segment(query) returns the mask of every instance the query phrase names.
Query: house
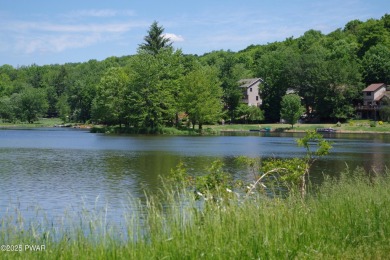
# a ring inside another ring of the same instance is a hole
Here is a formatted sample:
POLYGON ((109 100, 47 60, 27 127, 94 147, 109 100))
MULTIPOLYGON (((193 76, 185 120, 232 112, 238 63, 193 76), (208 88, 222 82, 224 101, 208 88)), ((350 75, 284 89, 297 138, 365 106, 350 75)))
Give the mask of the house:
POLYGON ((238 81, 239 85, 239 87, 242 91, 243 95, 242 96, 242 102, 249 105, 250 106, 255 106, 260 107, 261 103, 262 105, 262 100, 260 96, 259 86, 264 82, 261 78, 251 78, 249 79, 242 79, 238 81))
POLYGON ((385 105, 386 99, 390 102, 390 91, 387 91, 387 86, 383 83, 374 83, 363 89, 363 105, 359 104, 356 109, 358 118, 375 119, 379 118, 378 112, 381 107, 385 105))
POLYGON ((381 101, 381 100, 386 93, 386 85, 383 83, 377 83, 369 85, 367 88, 366 87, 363 91, 364 96, 363 97, 363 106, 379 106, 381 101))

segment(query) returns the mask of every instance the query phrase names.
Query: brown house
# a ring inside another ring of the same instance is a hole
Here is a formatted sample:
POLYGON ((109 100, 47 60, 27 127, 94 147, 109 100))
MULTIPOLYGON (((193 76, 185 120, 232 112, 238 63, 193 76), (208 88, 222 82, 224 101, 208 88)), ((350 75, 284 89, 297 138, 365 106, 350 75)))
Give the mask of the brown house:
POLYGON ((381 107, 385 105, 385 101, 387 98, 390 102, 390 91, 387 91, 387 86, 383 83, 373 83, 363 90, 363 105, 359 104, 357 108, 357 115, 359 118, 374 119, 379 118, 378 112, 381 107))
POLYGON ((238 82, 241 85, 239 86, 242 91, 243 95, 242 96, 242 102, 249 105, 250 106, 255 106, 260 107, 261 103, 262 105, 262 100, 260 96, 260 90, 259 86, 264 82, 261 78, 252 78, 250 79, 243 79, 238 82))

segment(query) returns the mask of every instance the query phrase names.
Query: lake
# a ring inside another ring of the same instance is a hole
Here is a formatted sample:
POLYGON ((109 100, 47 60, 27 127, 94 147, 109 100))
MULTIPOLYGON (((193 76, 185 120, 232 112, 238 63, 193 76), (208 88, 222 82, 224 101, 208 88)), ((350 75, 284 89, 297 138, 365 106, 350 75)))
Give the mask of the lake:
MULTIPOLYGON (((143 198, 145 189, 149 192, 156 192, 161 186, 160 176, 165 176, 181 161, 185 163, 192 174, 201 174, 212 161, 219 159, 225 163, 227 171, 235 175, 244 174, 237 169, 233 159, 241 155, 262 158, 273 157, 286 158, 305 155, 304 148, 296 146, 295 140, 303 134, 269 133, 254 133, 250 135, 231 136, 227 135, 219 136, 121 136, 94 134, 84 130, 63 128, 48 128, 44 129, 16 130, 12 129, 0 130, 0 218, 17 210, 21 212, 24 217, 33 218, 39 213, 44 213, 49 219, 63 216, 65 212, 79 212, 85 209, 107 209, 109 218, 119 222, 124 210, 129 207, 129 198, 143 198)), ((351 168, 362 167, 367 170, 383 170, 390 158, 390 135, 378 134, 333 134, 326 137, 334 143, 330 155, 316 162, 313 168, 312 181, 321 182, 323 174, 339 174, 347 165, 351 168)))

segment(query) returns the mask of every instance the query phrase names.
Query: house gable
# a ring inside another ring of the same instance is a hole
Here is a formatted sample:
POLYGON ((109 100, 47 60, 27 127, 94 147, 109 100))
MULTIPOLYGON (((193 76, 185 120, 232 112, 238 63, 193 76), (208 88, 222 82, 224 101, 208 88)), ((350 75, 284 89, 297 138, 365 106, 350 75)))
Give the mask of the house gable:
POLYGON ((250 106, 258 106, 258 107, 262 104, 262 100, 260 96, 259 85, 264 81, 260 78, 252 78, 248 79, 242 79, 238 81, 239 87, 242 91, 243 95, 242 98, 242 102, 247 104, 250 106))

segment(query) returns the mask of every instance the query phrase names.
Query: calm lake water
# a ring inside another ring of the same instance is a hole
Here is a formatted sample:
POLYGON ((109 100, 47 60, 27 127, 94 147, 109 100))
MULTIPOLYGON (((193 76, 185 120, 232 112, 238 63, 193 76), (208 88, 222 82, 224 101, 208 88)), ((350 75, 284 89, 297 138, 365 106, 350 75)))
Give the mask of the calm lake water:
MULTIPOLYGON (((115 136, 90 133, 82 130, 57 128, 18 130, 0 130, 0 218, 18 208, 25 217, 34 217, 38 211, 43 212, 50 218, 64 215, 64 212, 78 212, 84 209, 99 208, 107 208, 109 218, 119 219, 128 205, 129 197, 144 197, 143 189, 154 192, 160 188, 160 176, 166 175, 182 160, 193 174, 199 174, 216 159, 221 159, 232 174, 245 174, 238 170, 233 162, 235 157, 243 155, 251 157, 292 157, 304 155, 304 149, 296 146, 295 139, 303 136, 299 134, 258 134, 243 136, 199 136, 194 137, 166 136, 115 136)), ((315 164, 312 180, 320 182, 323 174, 334 175, 345 169, 346 163, 350 168, 361 167, 368 169, 382 170, 390 160, 390 135, 350 134, 327 136, 334 144, 330 155, 315 164)))

